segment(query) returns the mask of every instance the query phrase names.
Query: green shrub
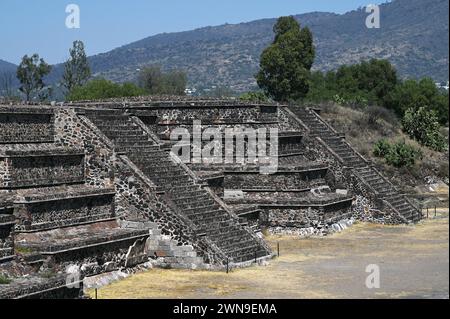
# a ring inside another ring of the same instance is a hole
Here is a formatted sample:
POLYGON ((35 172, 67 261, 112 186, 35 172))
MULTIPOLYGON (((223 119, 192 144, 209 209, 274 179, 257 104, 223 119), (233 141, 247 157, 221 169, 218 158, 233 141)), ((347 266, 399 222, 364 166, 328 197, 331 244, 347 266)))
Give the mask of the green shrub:
POLYGON ((11 280, 4 276, 0 274, 0 285, 6 285, 10 283, 11 281, 11 280))
POLYGON ((423 145, 437 151, 444 151, 446 147, 445 139, 440 132, 440 125, 435 111, 427 109, 423 107, 419 107, 418 109, 411 108, 406 111, 402 121, 404 132, 408 134, 412 138, 416 140, 423 145))
POLYGON ((394 144, 390 144, 387 140, 383 139, 375 144, 373 152, 375 156, 385 159, 387 164, 398 168, 403 167, 411 167, 415 165, 416 160, 422 156, 422 152, 414 146, 406 144, 405 142, 399 142, 394 144))
POLYGON ((129 97, 134 96, 145 95, 146 91, 131 83, 120 84, 109 81, 105 79, 94 79, 82 86, 77 87, 65 98, 69 101, 94 100, 103 99, 123 97, 129 97))
POLYGON ((383 158, 390 152, 391 148, 391 144, 385 139, 380 139, 374 146, 374 151, 373 149, 374 156, 378 157, 383 158))
POLYGON ((249 92, 242 94, 239 98, 241 101, 258 103, 262 103, 269 102, 269 98, 262 92, 249 92))
POLYGON ((393 145, 388 153, 385 158, 388 164, 397 167, 412 167, 415 163, 416 159, 421 158, 421 152, 417 149, 411 145, 409 145, 403 142, 401 142, 393 145))
POLYGON ((342 97, 338 94, 337 94, 333 96, 333 101, 337 104, 341 105, 345 105, 346 103, 346 102, 345 98, 342 97))

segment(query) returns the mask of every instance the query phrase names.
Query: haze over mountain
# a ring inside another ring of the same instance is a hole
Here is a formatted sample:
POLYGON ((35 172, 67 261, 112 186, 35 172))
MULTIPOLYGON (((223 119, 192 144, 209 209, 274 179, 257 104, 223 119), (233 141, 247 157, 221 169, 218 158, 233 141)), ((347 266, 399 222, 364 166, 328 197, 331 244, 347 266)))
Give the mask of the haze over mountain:
POLYGON ((17 65, 14 64, 0 59, 0 72, 15 72, 17 68, 17 65))
MULTIPOLYGON (((341 15, 332 13, 316 12, 296 16, 302 26, 307 26, 311 28, 317 50, 314 70, 328 70, 335 69, 343 64, 352 64, 369 58, 384 58, 390 60, 397 68, 400 76, 415 78, 429 76, 438 81, 448 81, 449 9, 449 0, 397 0, 381 5, 381 29, 367 29, 365 23, 368 13, 362 8, 341 15)), ((90 65, 95 76, 102 76, 118 82, 135 80, 139 69, 147 65, 159 64, 165 69, 182 69, 187 72, 190 86, 197 87, 225 86, 237 91, 245 91, 255 87, 254 75, 257 71, 261 52, 273 39, 272 27, 277 20, 273 18, 232 25, 229 24, 183 32, 156 35, 89 58, 90 65)), ((62 76, 62 65, 56 65, 49 79, 53 83, 62 76)))

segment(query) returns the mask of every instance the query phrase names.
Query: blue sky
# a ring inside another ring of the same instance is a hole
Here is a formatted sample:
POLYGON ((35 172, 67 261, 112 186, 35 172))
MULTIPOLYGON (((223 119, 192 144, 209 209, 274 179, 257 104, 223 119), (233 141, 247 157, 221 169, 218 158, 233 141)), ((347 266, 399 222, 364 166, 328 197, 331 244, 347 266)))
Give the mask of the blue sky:
POLYGON ((43 0, 0 0, 0 58, 9 62, 18 63, 23 55, 37 52, 50 63, 64 62, 68 55, 68 50, 74 40, 83 40, 89 55, 105 52, 117 47, 158 33, 183 31, 205 26, 244 22, 262 18, 271 18, 283 15, 298 14, 315 11, 343 13, 371 3, 381 3, 386 1, 366 0, 310 0, 224 0, 218 1, 208 0, 167 0, 163 1, 149 0, 43 0), (70 3, 77 4, 80 8, 81 29, 67 29, 65 25, 67 14, 64 9, 70 3))

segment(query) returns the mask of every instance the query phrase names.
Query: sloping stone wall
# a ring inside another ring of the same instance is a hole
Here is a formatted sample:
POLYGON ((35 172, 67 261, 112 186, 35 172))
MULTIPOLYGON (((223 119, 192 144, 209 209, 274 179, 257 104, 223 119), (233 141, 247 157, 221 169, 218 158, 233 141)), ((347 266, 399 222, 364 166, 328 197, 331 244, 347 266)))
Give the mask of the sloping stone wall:
POLYGON ((315 161, 320 161, 329 167, 329 173, 326 177, 327 183, 331 189, 348 189, 351 181, 350 182, 348 174, 343 166, 336 158, 331 155, 329 151, 314 138, 309 137, 305 136, 303 140, 305 147, 305 157, 310 160, 315 161))
POLYGON ((85 150, 85 180, 86 184, 97 188, 112 187, 114 184, 114 168, 115 154, 112 148, 101 138, 101 132, 95 130, 95 127, 91 127, 78 116, 73 109, 69 109, 57 108, 55 112, 55 141, 64 147, 75 148, 80 148, 85 150))

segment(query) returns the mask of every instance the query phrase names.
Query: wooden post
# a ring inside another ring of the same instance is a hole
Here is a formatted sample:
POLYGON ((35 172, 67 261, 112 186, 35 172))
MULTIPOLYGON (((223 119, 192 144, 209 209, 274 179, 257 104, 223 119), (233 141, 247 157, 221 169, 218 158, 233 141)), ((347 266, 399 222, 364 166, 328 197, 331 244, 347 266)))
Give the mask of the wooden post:
POLYGON ((226 265, 226 272, 228 275, 229 271, 229 259, 227 256, 226 265))
POLYGON ((98 290, 99 289, 95 288, 95 298, 97 301, 98 297, 98 290))
POLYGON ((277 242, 277 254, 279 258, 280 256, 280 244, 281 243, 277 242))
POLYGON ((435 213, 435 217, 437 217, 437 206, 435 205, 434 209, 435 213))
POLYGON ((429 217, 429 209, 427 205, 427 220, 429 217))
POLYGON ((257 262, 257 252, 255 249, 254 256, 254 260, 256 264, 257 262))

